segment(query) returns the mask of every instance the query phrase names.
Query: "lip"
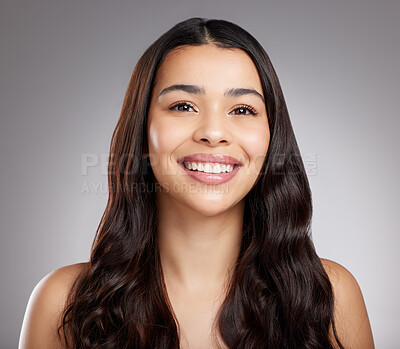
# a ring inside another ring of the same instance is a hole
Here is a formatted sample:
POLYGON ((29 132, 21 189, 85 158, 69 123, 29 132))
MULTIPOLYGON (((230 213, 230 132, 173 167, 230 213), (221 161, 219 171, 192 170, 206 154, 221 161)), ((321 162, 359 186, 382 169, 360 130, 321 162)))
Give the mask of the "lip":
POLYGON ((199 153, 195 154, 192 154, 184 157, 179 160, 179 164, 188 175, 192 178, 202 183, 209 184, 222 184, 227 182, 231 180, 241 168, 242 164, 239 160, 227 155, 219 154, 212 154, 199 153), (235 165, 233 171, 228 173, 209 173, 198 171, 193 171, 186 168, 183 163, 187 161, 199 162, 208 163, 220 163, 228 165, 235 165))
POLYGON ((242 162, 237 159, 231 156, 222 154, 214 154, 201 153, 197 153, 193 154, 187 155, 177 161, 181 164, 186 161, 209 163, 219 163, 229 165, 227 164, 233 165, 237 165, 242 166, 242 162))

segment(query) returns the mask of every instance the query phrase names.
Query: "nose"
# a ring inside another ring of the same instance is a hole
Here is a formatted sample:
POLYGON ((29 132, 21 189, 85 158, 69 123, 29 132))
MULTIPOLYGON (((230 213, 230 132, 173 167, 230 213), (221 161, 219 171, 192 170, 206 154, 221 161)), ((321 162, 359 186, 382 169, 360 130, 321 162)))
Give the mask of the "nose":
POLYGON ((232 135, 229 128, 229 121, 227 116, 222 113, 214 112, 207 112, 200 116, 199 122, 193 135, 195 141, 199 143, 205 143, 210 146, 217 146, 222 144, 229 145, 232 141, 232 135))

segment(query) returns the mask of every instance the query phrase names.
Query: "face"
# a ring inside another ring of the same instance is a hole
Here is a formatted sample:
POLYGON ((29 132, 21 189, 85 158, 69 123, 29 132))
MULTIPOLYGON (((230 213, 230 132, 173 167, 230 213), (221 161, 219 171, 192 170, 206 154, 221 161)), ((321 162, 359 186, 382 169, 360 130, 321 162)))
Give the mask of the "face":
POLYGON ((255 183, 261 170, 268 148, 270 137, 264 96, 260 79, 256 68, 250 57, 241 49, 222 49, 209 44, 200 46, 184 46, 169 52, 158 71, 151 97, 147 123, 148 148, 151 166, 158 184, 163 189, 157 191, 157 201, 161 198, 163 203, 182 206, 196 211, 206 216, 215 215, 244 203, 244 199, 255 183))

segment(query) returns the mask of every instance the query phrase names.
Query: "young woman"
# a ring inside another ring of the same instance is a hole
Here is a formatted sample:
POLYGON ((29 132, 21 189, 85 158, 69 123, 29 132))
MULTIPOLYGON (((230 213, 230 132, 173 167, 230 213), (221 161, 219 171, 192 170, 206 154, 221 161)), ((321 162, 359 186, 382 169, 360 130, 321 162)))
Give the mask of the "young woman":
POLYGON ((36 287, 29 302, 21 333, 20 349, 73 348, 158 348, 310 348, 374 348, 368 316, 361 292, 354 277, 340 264, 318 258, 310 237, 310 224, 312 212, 311 192, 277 76, 265 51, 247 31, 228 21, 191 18, 174 26, 149 47, 135 67, 127 90, 120 117, 111 141, 109 171, 109 201, 97 231, 89 262, 64 267, 49 274, 36 287))

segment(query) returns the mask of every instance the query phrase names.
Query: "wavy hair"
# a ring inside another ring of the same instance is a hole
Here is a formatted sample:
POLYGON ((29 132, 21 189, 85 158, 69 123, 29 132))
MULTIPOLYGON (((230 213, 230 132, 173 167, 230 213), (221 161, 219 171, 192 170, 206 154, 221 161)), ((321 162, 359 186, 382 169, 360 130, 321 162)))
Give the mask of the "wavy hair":
POLYGON ((167 295, 162 272, 156 234, 155 179, 147 155, 147 117, 151 93, 158 69, 168 53, 179 46, 212 44, 221 48, 240 49, 247 53, 257 67, 264 93, 271 137, 267 154, 257 181, 246 197, 241 248, 225 298, 219 310, 217 322, 221 336, 226 346, 237 349, 280 348, 300 348, 309 349, 343 347, 337 336, 334 323, 334 304, 332 286, 312 243, 310 229, 312 213, 311 192, 278 78, 267 54, 257 40, 241 27, 228 21, 195 17, 178 23, 160 37, 147 49, 134 68, 125 96, 120 117, 111 139, 108 178, 109 195, 107 205, 96 232, 87 268, 81 272, 71 288, 65 308, 59 323, 58 334, 71 348, 82 349, 149 349, 179 349, 179 327, 167 295))

